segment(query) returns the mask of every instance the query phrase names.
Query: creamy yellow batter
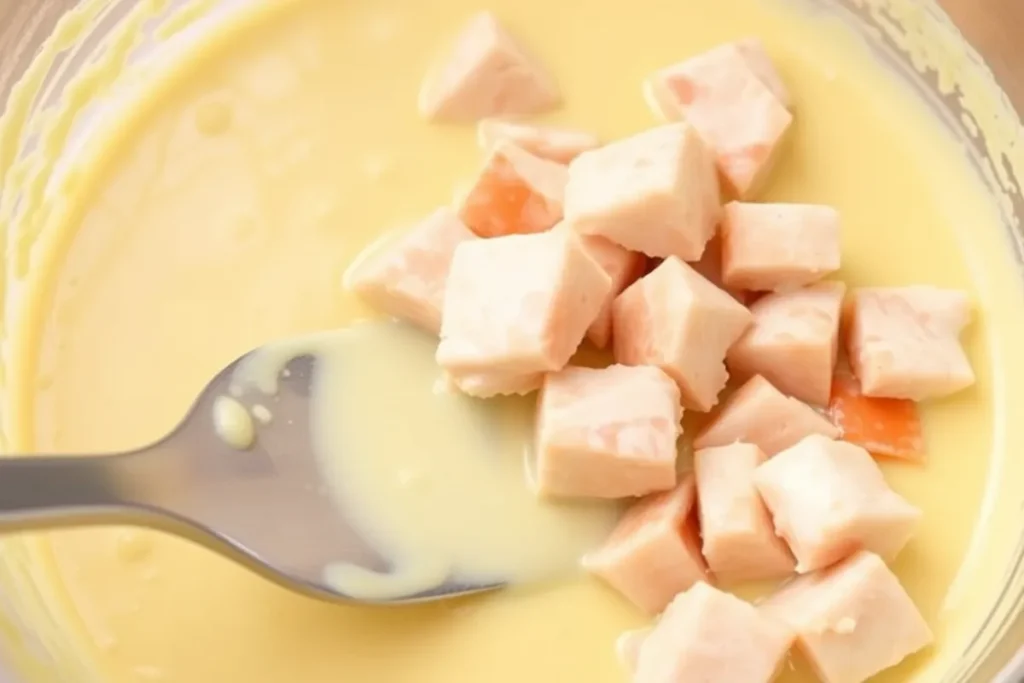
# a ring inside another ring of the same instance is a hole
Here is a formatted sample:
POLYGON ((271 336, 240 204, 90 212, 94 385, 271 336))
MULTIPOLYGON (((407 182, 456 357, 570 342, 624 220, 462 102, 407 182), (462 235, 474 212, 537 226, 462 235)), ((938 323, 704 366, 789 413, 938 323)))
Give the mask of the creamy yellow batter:
MULTIPOLYGON (((372 313, 341 288, 342 273, 360 249, 386 230, 425 215, 471 175, 480 158, 472 129, 431 127, 415 116, 419 78, 440 44, 479 3, 473 0, 297 0, 256 4, 214 31, 212 39, 168 59, 138 83, 142 95, 91 135, 82 160, 45 193, 28 166, 11 172, 4 181, 29 183, 28 214, 1 207, 16 244, 13 274, 29 273, 26 305, 12 334, 4 427, 10 449, 67 452, 132 448, 172 429, 204 382, 229 360, 270 339, 337 327, 372 313), (33 260, 22 248, 38 244, 33 260)), ((906 88, 873 63, 860 43, 829 21, 757 0, 674 2, 659 0, 492 0, 488 3, 558 76, 567 105, 550 120, 618 137, 653 123, 638 91, 643 75, 720 42, 751 34, 762 36, 794 94, 797 124, 765 199, 831 203, 844 215, 844 279, 852 285, 921 283, 966 288, 975 294, 980 311, 966 341, 979 383, 969 391, 925 408, 928 466, 886 466, 890 482, 925 512, 925 524, 894 566, 936 632, 937 644, 880 679, 934 681, 960 656, 994 599, 1020 525, 1014 483, 1022 480, 1023 426, 1006 418, 1024 401, 1024 385, 1005 380, 1024 374, 1021 286, 995 208, 955 144, 906 88)), ((99 680, 188 683, 368 680, 382 683, 421 682, 625 681, 611 646, 621 631, 645 623, 631 607, 596 581, 578 579, 443 604, 388 610, 333 606, 293 595, 202 549, 146 531, 103 529, 57 533, 6 543, 2 577, 22 592, 23 611, 61 662, 95 671, 99 680)), ((81 99, 119 71, 109 64, 96 69, 72 94, 81 99)), ((204 14, 203 1, 179 25, 204 14)), ((786 672, 784 682, 804 680, 801 672, 786 672)), ((14 152, 0 144, 0 165, 14 152)), ((59 124, 47 142, 63 140, 59 124)), ((131 39, 113 46, 127 54, 131 39)), ((59 680, 83 680, 80 670, 59 680)))
MULTIPOLYGON (((308 354, 316 359, 309 388, 309 427, 314 455, 319 463, 325 489, 346 519, 392 566, 386 573, 339 559, 325 570, 325 581, 346 595, 374 600, 412 596, 441 586, 447 579, 478 587, 508 582, 515 584, 564 579, 578 573, 580 557, 601 544, 614 527, 621 508, 613 501, 549 501, 538 498, 527 482, 532 461, 533 397, 505 397, 484 402, 452 390, 434 359, 437 339, 398 321, 375 321, 269 343, 243 358, 232 374, 230 393, 239 396, 254 394, 275 401, 281 377, 291 360, 308 354)), ((246 447, 253 439, 253 420, 241 402, 221 395, 214 402, 218 432, 231 446, 246 447)))
POLYGON ((229 396, 218 396, 215 400, 213 406, 213 420, 215 432, 220 439, 233 448, 240 450, 245 450, 251 446, 255 438, 255 432, 254 417, 250 414, 249 410, 236 399, 229 396))

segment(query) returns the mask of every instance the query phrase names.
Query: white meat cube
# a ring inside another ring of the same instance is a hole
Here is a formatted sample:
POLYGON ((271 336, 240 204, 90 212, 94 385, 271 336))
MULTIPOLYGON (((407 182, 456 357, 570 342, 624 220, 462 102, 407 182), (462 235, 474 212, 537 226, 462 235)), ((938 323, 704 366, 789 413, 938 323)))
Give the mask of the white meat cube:
POLYGON ((735 443, 730 445, 697 450, 694 455, 694 466, 697 485, 703 553, 712 573, 722 582, 780 578, 795 572, 795 561, 784 541, 775 535, 771 518, 754 483, 754 470, 768 458, 755 444, 735 443))
POLYGON ((845 285, 840 282, 822 282, 791 292, 771 294, 759 299, 749 307, 754 321, 744 336, 727 353, 727 365, 731 373, 741 379, 761 374, 784 393, 809 403, 821 406, 828 406, 837 358, 840 326, 845 285))
POLYGON ((616 361, 628 365, 654 365, 660 367, 677 381, 682 392, 684 408, 707 412, 713 407, 728 378, 724 363, 726 351, 746 330, 751 320, 749 311, 728 294, 710 283, 687 264, 675 258, 669 258, 624 291, 613 303, 613 347, 616 361))
POLYGON ((861 683, 878 673, 897 664, 911 654, 929 645, 933 639, 930 629, 914 603, 881 558, 873 553, 861 551, 833 566, 801 577, 789 583, 759 606, 761 612, 789 625, 796 633, 797 645, 823 683, 861 683))
POLYGON ((736 597, 700 582, 673 600, 650 633, 643 639, 636 654, 636 666, 633 683, 769 683, 777 675, 792 644, 794 634, 783 623, 764 615, 751 605, 736 597))
POLYGON ((712 154, 696 131, 684 122, 655 128, 580 155, 570 165, 564 205, 566 222, 581 234, 602 236, 627 248, 654 257, 676 256, 684 260, 696 260, 701 257, 706 243, 714 235, 721 211, 718 184, 712 154))
POLYGON ((761 291, 789 291, 815 282, 839 269, 841 253, 839 212, 825 205, 734 202, 726 203, 722 225, 722 277, 725 285, 731 289, 761 291))
POLYGON ((675 65, 659 70, 644 82, 644 94, 650 106, 661 119, 671 121, 684 119, 693 124, 716 152, 719 170, 726 186, 736 197, 745 198, 756 193, 763 185, 792 122, 789 93, 761 43, 756 39, 746 39, 720 46, 675 65))
POLYGON ((749 380, 726 400, 712 420, 705 425, 694 440, 694 448, 699 449, 722 446, 738 442, 754 444, 770 457, 794 445, 807 436, 816 434, 832 438, 840 438, 840 431, 832 422, 809 406, 795 398, 785 396, 759 374, 749 380))
POLYGON ((584 568, 604 580, 642 610, 651 615, 660 613, 676 595, 698 582, 708 580, 708 569, 701 552, 697 516, 695 512, 696 489, 694 477, 690 473, 674 489, 645 497, 628 509, 603 546, 582 558, 584 568))
POLYGON ((812 435, 760 465, 755 473, 755 483, 773 517, 776 532, 786 540, 798 562, 797 571, 803 573, 826 567, 864 548, 888 559, 894 558, 910 539, 921 517, 921 512, 889 487, 878 465, 866 450, 853 444, 812 435))
POLYGON ((908 399, 918 401, 950 395, 974 384, 975 375, 958 337, 970 319, 970 302, 965 292, 922 286, 898 288, 862 288, 853 290, 849 316, 850 324, 847 337, 848 353, 852 369, 860 381, 863 394, 867 396, 908 399))
POLYGON ((464 241, 475 239, 475 235, 448 208, 441 208, 397 238, 373 245, 359 257, 345 273, 344 282, 347 289, 356 293, 377 309, 392 316, 406 320, 435 335, 439 332, 447 279, 452 257, 457 246, 464 241))
POLYGON ((682 411, 678 387, 670 377, 656 367, 615 365, 602 369, 569 367, 546 377, 539 401, 537 424, 536 481, 539 493, 550 496, 612 498, 635 496, 673 488, 676 483, 676 442, 681 432, 682 411))
POLYGON ((494 116, 541 113, 557 107, 561 100, 558 86, 553 78, 501 24, 490 12, 481 12, 471 17, 460 31, 447 53, 434 65, 421 86, 418 105, 421 115, 429 120, 467 123, 494 116))
POLYGON ((564 368, 601 310, 612 285, 609 277, 571 231, 551 231, 543 233, 472 240, 459 244, 452 259, 444 305, 437 360, 458 388, 470 395, 484 397, 505 393, 525 393, 539 388, 544 374, 564 368))

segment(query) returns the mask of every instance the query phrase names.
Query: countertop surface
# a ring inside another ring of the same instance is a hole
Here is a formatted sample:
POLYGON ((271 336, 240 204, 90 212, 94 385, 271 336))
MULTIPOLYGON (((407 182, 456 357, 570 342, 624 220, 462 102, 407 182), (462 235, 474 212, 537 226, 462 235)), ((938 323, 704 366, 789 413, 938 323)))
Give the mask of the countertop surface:
POLYGON ((1024 109, 1024 43, 1020 42, 1021 29, 1024 25, 1024 0, 937 0, 954 20, 966 37, 979 51, 988 62, 997 78, 1006 90, 1019 115, 1024 109))

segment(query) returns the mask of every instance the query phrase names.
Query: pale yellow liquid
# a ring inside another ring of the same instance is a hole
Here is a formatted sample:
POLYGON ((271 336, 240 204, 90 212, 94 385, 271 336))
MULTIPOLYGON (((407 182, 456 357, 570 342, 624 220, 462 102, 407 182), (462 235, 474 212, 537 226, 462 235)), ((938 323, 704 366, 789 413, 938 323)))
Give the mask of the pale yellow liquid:
MULTIPOLYGON (((479 5, 469 0, 311 0, 253 14, 155 89, 146 107, 111 135, 100 158, 80 176, 57 267, 37 275, 33 321, 18 331, 10 434, 14 450, 81 451, 132 448, 172 429, 202 385, 228 361, 270 339, 340 326, 372 313, 341 289, 342 272, 358 252, 383 231, 419 218, 449 198, 480 162, 472 130, 425 125, 414 112, 418 82, 442 41, 479 5)), ((963 650, 992 596, 1013 537, 1002 495, 1021 467, 1002 462, 1004 452, 1021 452, 1021 426, 1005 423, 1003 411, 1024 399, 1020 388, 998 380, 1022 371, 1019 282, 991 204, 954 146, 905 89, 872 63, 856 41, 833 26, 754 0, 692 2, 653 0, 494 0, 488 3, 538 54, 560 80, 567 105, 551 120, 589 128, 610 139, 653 124, 638 89, 645 74, 723 41, 753 34, 763 38, 794 94, 797 124, 765 199, 833 203, 844 218, 843 278, 851 285, 917 283, 968 288, 982 309, 966 340, 979 383, 969 391, 925 408, 929 461, 927 467, 887 466, 888 480, 926 513, 922 528, 894 566, 936 632, 936 646, 881 677, 885 680, 935 680, 963 650)), ((366 680, 387 683, 626 681, 611 647, 621 631, 646 623, 631 606, 593 579, 402 610, 344 608, 297 597, 200 548, 152 533, 111 529, 54 533, 32 544, 29 567, 85 659, 108 680, 186 683, 366 680)))
MULTIPOLYGON (((391 566, 390 572, 376 571, 338 556, 321 577, 344 595, 372 600, 401 598, 432 590, 449 580, 466 585, 523 584, 570 579, 580 572, 579 558, 600 545, 613 529, 622 507, 615 501, 557 501, 540 499, 529 484, 533 463, 534 397, 510 396, 481 402, 454 390, 434 360, 437 338, 399 321, 363 321, 344 328, 272 342, 246 356, 234 369, 229 392, 239 396, 254 394, 273 403, 290 360, 307 354, 317 358, 309 387, 309 428, 313 453, 323 478, 322 487, 339 511, 391 566)), ((221 395, 213 405, 220 438, 235 446, 252 434, 252 418, 241 403, 221 395), (242 412, 231 421, 216 413, 218 404, 226 400, 242 412)))

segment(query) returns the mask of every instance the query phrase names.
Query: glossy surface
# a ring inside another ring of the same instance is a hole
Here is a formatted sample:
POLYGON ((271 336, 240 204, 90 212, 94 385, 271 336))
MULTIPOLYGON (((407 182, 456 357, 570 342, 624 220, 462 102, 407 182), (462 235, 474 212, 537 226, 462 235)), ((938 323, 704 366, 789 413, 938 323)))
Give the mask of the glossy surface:
MULTIPOLYGON (((309 434, 288 443, 289 427, 262 430, 256 449, 283 458, 277 469, 286 471, 294 448, 308 447, 318 481, 305 497, 333 499, 337 513, 385 562, 368 562, 358 554, 341 554, 312 580, 326 582, 331 588, 358 599, 388 600, 467 587, 570 579, 577 574, 580 556, 602 543, 617 519, 619 507, 614 501, 553 502, 538 499, 527 482, 532 452, 533 400, 520 397, 477 401, 451 389, 434 360, 436 339, 405 324, 385 321, 357 323, 346 329, 288 339, 269 344, 244 358, 233 371, 230 392, 275 406, 282 395, 287 398, 298 373, 289 370, 297 358, 312 358, 312 376, 305 387, 307 415, 289 410, 277 420, 308 425, 309 434)), ((321 522, 297 517, 308 510, 297 504, 293 524, 311 528, 321 522)), ((284 507, 264 520, 265 525, 290 513, 284 507)), ((290 476, 269 479, 268 486, 288 483, 290 476)), ((311 547, 332 545, 327 539, 311 547)))
MULTIPOLYGON (((339 289, 340 274, 359 248, 385 229, 428 213, 479 163, 472 131, 431 128, 415 119, 414 95, 424 62, 474 5, 456 0, 429 9, 410 2, 309 3, 224 33, 223 56, 214 49, 161 84, 144 116, 107 136, 64 235, 71 245, 61 269, 38 275, 42 324, 24 327, 15 383, 24 408, 12 417, 16 443, 63 450, 128 446, 169 428, 207 373, 246 348, 278 336, 337 326, 368 312, 339 289)), ((972 289, 981 309, 967 342, 980 383, 964 395, 926 407, 927 469, 888 466, 889 481, 925 512, 925 526, 894 566, 937 632, 939 646, 887 675, 890 681, 949 670, 991 602, 1003 559, 987 554, 1014 542, 1001 479, 987 479, 1022 434, 1001 418, 1021 391, 994 378, 1019 373, 1020 360, 1006 353, 1021 341, 1019 285, 992 206, 954 146, 903 88, 868 61, 866 52, 836 28, 750 0, 724 0, 698 14, 653 0, 626 6, 609 1, 552 6, 495 1, 491 6, 534 46, 561 81, 568 107, 554 119, 616 137, 651 124, 638 93, 639 79, 651 71, 721 41, 755 32, 763 37, 795 94, 799 124, 767 194, 773 200, 834 203, 845 217, 843 278, 855 285, 920 282, 972 289), (610 54, 600 36, 611 30, 640 49, 610 54), (568 36, 557 28, 571 18, 594 28, 568 36), (980 517, 986 534, 972 535, 980 517)), ((492 596, 454 607, 393 614, 333 608, 288 596, 210 555, 167 538, 114 530, 56 535, 33 544, 34 570, 75 644, 111 680, 334 680, 339 672, 386 681, 451 681, 453 661, 466 679, 623 681, 610 646, 620 631, 644 622, 595 582, 569 582, 524 594, 492 596)))

